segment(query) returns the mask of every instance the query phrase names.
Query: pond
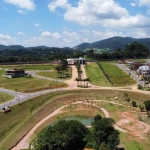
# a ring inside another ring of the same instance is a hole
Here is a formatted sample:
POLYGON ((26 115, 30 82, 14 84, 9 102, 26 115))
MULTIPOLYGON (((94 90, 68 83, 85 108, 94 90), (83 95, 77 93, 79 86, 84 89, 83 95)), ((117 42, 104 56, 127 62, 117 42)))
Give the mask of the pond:
MULTIPOLYGON (((64 118, 62 120, 64 119, 65 120, 76 120, 80 121, 83 125, 88 126, 92 125, 91 124, 94 120, 94 118, 85 116, 72 116, 64 118)), ((51 126, 58 122, 59 121, 57 121, 55 122, 49 125, 51 126)), ((61 120, 62 119, 59 119, 57 120, 61 120)))

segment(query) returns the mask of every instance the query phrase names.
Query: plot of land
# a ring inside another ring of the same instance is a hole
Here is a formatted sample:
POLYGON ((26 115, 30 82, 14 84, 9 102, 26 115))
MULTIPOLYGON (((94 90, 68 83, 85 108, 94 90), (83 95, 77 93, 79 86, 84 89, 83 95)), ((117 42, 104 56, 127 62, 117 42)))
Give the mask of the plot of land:
POLYGON ((107 76, 110 82, 113 86, 127 86, 131 85, 136 84, 136 81, 135 81, 128 75, 124 72, 117 66, 113 63, 105 62, 101 62, 100 64, 104 72, 107 76))
MULTIPOLYGON (((60 79, 61 78, 61 74, 58 74, 56 70, 52 70, 54 71, 46 72, 47 71, 43 72, 37 72, 38 75, 50 78, 56 79, 60 79)), ((65 78, 62 79, 70 79, 71 77, 72 71, 70 68, 67 73, 66 71, 66 74, 65 78)))
POLYGON ((14 97, 14 96, 9 94, 3 93, 0 92, 0 104, 4 103, 13 99, 14 97))
POLYGON ((110 86, 107 80, 96 63, 92 62, 94 63, 91 63, 85 66, 85 69, 87 77, 90 78, 90 83, 94 85, 101 86, 110 86))
POLYGON ((44 64, 42 65, 6 65, 0 66, 0 68, 12 69, 13 68, 21 68, 27 70, 51 70, 55 68, 57 66, 49 64, 44 64))
POLYGON ((11 79, 3 77, 2 78, 2 74, 5 74, 5 71, 1 70, 0 71, 0 87, 2 87, 6 89, 10 89, 16 91, 27 93, 39 91, 47 89, 49 89, 61 87, 66 87, 67 85, 67 84, 54 81, 52 81, 44 79, 40 79, 32 77, 24 77, 11 79))

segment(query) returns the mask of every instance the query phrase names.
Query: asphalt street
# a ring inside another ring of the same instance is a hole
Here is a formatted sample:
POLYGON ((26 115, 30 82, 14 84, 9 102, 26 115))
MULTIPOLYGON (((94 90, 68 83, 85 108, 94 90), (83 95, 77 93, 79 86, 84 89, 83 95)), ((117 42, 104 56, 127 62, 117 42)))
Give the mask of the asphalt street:
POLYGON ((0 92, 2 92, 13 95, 14 96, 16 97, 12 100, 7 102, 6 102, 2 104, 0 104, 0 109, 5 108, 3 107, 8 107, 8 106, 10 107, 21 103, 28 100, 33 98, 36 97, 41 96, 39 95, 44 95, 44 94, 56 92, 61 91, 67 90, 66 88, 62 88, 54 89, 46 90, 38 92, 32 93, 22 93, 9 90, 1 88, 0 87, 0 92))

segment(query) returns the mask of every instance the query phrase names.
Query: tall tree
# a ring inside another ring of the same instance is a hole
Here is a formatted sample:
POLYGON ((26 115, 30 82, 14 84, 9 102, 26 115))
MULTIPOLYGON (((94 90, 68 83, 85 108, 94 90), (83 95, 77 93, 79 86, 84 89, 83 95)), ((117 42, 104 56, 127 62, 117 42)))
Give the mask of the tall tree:
POLYGON ((85 136, 89 133, 89 131, 83 124, 76 120, 71 120, 69 121, 63 120, 61 121, 60 121, 53 126, 51 126, 43 130, 33 142, 33 144, 32 145, 34 150, 75 150, 82 149, 85 147, 86 143, 84 140, 85 136))

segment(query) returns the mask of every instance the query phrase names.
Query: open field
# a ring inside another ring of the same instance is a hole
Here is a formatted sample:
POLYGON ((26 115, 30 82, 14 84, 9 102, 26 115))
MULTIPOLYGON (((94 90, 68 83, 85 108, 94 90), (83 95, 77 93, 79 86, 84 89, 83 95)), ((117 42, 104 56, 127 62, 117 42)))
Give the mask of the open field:
POLYGON ((14 99, 14 96, 9 94, 3 93, 0 92, 0 104, 4 103, 13 99, 14 99))
POLYGON ((110 86, 107 80, 101 71, 98 66, 95 62, 93 62, 85 66, 85 69, 87 77, 90 78, 90 83, 94 85, 101 86, 110 86))
POLYGON ((57 66, 50 64, 46 64, 38 65, 40 64, 35 65, 31 64, 33 65, 29 64, 25 64, 27 65, 6 65, 0 66, 0 68, 12 69, 13 68, 20 68, 26 70, 51 70, 55 68, 57 66))
POLYGON ((15 91, 27 93, 39 91, 47 89, 50 89, 60 87, 64 87, 68 86, 64 83, 53 81, 48 80, 44 79, 41 79, 33 77, 24 77, 11 79, 3 77, 2 78, 2 74, 5 74, 5 71, 1 70, 0 71, 0 87, 7 89, 13 90, 15 91))
POLYGON ((68 72, 65 72, 69 75, 64 78, 61 78, 60 74, 58 74, 56 70, 55 70, 48 72, 38 72, 35 74, 42 76, 55 79, 61 79, 59 78, 64 79, 71 79, 72 74, 72 70, 70 69, 68 69, 68 72))
MULTIPOLYGON (((37 97, 31 100, 25 102, 11 108, 11 112, 6 114, 0 113, 0 118, 1 122, 0 127, 0 149, 7 149, 11 147, 24 135, 38 122, 58 108, 63 105, 73 102, 81 100, 104 100, 111 101, 114 99, 115 93, 116 91, 112 90, 100 90, 96 89, 92 90, 89 89, 85 90, 80 90, 68 91, 56 93, 47 94, 42 96, 37 97)), ((112 104, 106 103, 100 103, 102 106, 110 111, 111 117, 115 119, 116 120, 118 119, 120 115, 119 110, 120 108, 120 112, 128 110, 122 107, 118 108, 119 107, 112 104)), ((123 94, 126 93, 130 96, 131 100, 133 98, 143 101, 150 99, 150 96, 142 94, 136 93, 131 92, 117 91, 118 94, 119 100, 117 101, 121 103, 123 98, 123 94)), ((145 143, 146 147, 144 150, 148 150, 150 146, 146 145, 148 143, 145 143)), ((127 140, 122 137, 123 141, 121 142, 123 142, 127 140)), ((69 110, 68 114, 72 114, 70 112, 69 110)))
POLYGON ((108 62, 100 62, 100 64, 105 74, 106 75, 107 75, 109 81, 112 85, 113 86, 127 86, 131 85, 136 84, 136 81, 135 81, 128 75, 119 68, 119 67, 112 63, 108 62))

